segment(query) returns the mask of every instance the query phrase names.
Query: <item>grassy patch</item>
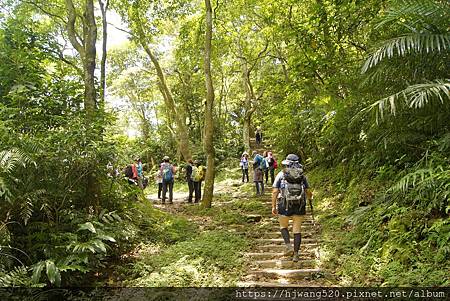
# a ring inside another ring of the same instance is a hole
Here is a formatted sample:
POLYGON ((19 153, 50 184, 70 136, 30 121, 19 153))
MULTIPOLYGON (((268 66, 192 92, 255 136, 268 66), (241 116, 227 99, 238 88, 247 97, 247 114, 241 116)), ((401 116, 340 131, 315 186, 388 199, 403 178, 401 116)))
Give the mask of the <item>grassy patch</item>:
POLYGON ((172 245, 158 255, 144 255, 133 267, 134 273, 139 276, 136 279, 125 282, 126 285, 135 286, 152 286, 156 287, 167 286, 173 286, 177 287, 184 286, 228 286, 233 285, 238 278, 242 271, 242 253, 248 246, 246 240, 239 236, 223 231, 210 231, 201 234, 193 239, 172 245))

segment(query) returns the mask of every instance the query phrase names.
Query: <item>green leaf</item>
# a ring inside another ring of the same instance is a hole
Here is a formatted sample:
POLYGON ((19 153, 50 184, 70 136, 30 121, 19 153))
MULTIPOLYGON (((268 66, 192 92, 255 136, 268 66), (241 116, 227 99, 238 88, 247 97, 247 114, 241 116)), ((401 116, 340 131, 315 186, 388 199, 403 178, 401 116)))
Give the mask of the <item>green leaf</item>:
POLYGON ((96 229, 95 228, 91 222, 87 222, 83 224, 79 226, 79 227, 78 231, 85 230, 87 230, 93 233, 96 233, 96 229))
POLYGON ((93 243, 93 244, 96 248, 98 250, 104 253, 106 253, 106 247, 104 243, 102 241, 98 240, 94 240, 93 243))
POLYGON ((98 235, 98 238, 102 240, 106 240, 112 242, 116 242, 116 241, 113 237, 105 235, 98 235))
POLYGON ((32 278, 32 282, 36 284, 38 283, 41 276, 41 273, 45 265, 45 262, 42 261, 34 265, 32 278))
POLYGON ((59 273, 55 264, 52 260, 47 260, 46 263, 46 270, 47 276, 50 282, 53 284, 56 282, 57 282, 57 274, 59 273))

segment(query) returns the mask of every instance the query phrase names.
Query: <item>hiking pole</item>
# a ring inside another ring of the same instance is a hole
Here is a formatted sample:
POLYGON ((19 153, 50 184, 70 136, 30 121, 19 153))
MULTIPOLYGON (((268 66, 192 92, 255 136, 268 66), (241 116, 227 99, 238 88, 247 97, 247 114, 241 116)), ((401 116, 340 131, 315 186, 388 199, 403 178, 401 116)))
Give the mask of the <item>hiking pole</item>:
POLYGON ((311 195, 310 199, 309 197, 309 202, 310 206, 311 214, 313 222, 314 226, 315 225, 315 221, 313 207, 313 195, 311 195))
MULTIPOLYGON (((313 225, 316 226, 314 215, 313 206, 313 200, 314 198, 312 194, 310 198, 309 197, 309 202, 310 206, 311 214, 313 222, 313 225)), ((316 254, 318 259, 320 260, 320 243, 318 243, 317 246, 317 250, 316 254)))

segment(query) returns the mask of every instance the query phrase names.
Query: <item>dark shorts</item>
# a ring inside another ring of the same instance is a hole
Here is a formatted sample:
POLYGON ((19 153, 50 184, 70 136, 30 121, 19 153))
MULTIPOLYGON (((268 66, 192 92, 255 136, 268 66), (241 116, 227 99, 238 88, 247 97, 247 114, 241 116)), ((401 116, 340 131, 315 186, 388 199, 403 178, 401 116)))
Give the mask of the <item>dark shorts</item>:
POLYGON ((287 210, 285 204, 285 203, 282 199, 278 199, 277 203, 278 209, 278 213, 281 215, 287 216, 298 215, 305 215, 306 213, 306 199, 300 204, 295 204, 291 205, 287 210))

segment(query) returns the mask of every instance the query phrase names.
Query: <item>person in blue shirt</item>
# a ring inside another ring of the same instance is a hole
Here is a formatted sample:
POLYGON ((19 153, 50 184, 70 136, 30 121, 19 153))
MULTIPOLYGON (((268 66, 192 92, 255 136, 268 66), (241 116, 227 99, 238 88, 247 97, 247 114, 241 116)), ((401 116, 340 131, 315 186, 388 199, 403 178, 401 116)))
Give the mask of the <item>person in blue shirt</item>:
POLYGON ((263 169, 262 166, 265 166, 265 160, 257 151, 253 151, 252 155, 254 156, 253 159, 253 167, 254 175, 253 180, 255 184, 256 190, 256 195, 263 195, 264 193, 263 169))

